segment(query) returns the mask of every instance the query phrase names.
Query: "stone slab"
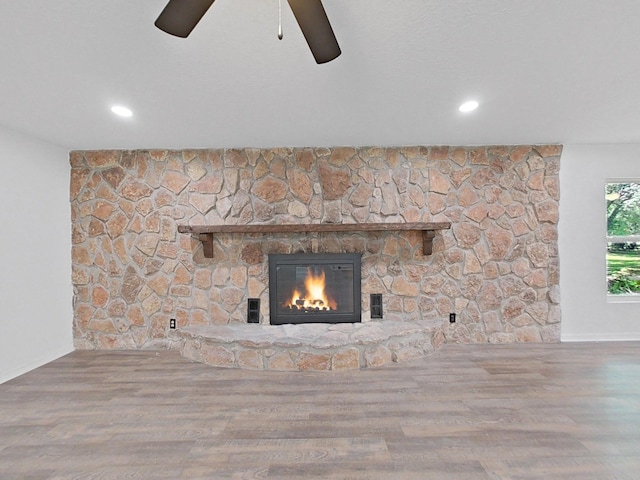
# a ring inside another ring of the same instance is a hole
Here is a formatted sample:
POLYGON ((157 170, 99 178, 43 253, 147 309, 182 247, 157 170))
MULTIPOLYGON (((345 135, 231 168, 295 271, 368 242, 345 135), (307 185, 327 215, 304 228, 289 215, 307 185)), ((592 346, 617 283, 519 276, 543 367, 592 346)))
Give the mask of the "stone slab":
POLYGON ((389 320, 372 322, 341 324, 267 325, 245 324, 233 324, 184 327, 173 332, 172 336, 181 343, 181 353, 185 358, 218 367, 275 370, 306 370, 359 369, 414 358, 432 353, 439 344, 435 339, 443 335, 444 321, 439 320, 397 321, 389 320), (373 351, 388 351, 390 355, 377 355, 375 361, 371 361, 373 351), (269 361, 269 358, 278 358, 278 361, 269 361), (249 364, 247 358, 253 359, 249 364))

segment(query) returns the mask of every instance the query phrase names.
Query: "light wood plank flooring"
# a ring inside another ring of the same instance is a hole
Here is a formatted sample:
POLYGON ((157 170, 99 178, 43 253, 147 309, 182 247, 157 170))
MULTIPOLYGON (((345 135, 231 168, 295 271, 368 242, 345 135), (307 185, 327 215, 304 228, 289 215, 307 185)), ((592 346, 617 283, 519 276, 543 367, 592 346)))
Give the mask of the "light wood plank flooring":
POLYGON ((428 358, 383 368, 351 372, 289 373, 222 370, 182 359, 177 352, 76 352, 0 386, 0 479, 11 479, 341 479, 635 479, 640 478, 640 342, 539 345, 507 345, 445 346, 428 358))

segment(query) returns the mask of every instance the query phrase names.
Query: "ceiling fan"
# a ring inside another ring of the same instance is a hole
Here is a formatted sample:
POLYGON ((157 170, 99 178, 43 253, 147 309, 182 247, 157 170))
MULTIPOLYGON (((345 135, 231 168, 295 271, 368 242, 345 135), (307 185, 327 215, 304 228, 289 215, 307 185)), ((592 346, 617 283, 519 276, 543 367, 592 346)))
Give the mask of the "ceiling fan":
MULTIPOLYGON (((341 51, 322 4, 321 0, 287 0, 317 63, 321 64, 331 61, 340 55, 341 51)), ((168 33, 183 38, 187 37, 214 2, 214 0, 170 0, 155 22, 155 26, 168 33)), ((283 38, 280 30, 278 38, 283 38)))

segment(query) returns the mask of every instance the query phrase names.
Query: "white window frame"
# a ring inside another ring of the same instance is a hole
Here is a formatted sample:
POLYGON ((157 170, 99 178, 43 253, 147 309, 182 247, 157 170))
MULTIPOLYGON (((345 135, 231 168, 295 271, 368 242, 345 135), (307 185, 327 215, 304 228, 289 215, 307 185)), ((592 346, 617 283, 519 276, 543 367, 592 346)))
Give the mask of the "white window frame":
MULTIPOLYGON (((610 243, 640 243, 640 234, 636 235, 616 236, 610 236, 606 235, 605 252, 605 290, 608 303, 640 303, 640 293, 634 294, 609 294, 607 280, 608 267, 606 255, 609 242, 610 243)), ((609 184, 618 183, 633 183, 640 184, 640 179, 636 178, 614 178, 612 179, 606 179, 604 191, 606 192, 606 188, 609 184)), ((605 233, 608 232, 606 209, 605 207, 605 233)))

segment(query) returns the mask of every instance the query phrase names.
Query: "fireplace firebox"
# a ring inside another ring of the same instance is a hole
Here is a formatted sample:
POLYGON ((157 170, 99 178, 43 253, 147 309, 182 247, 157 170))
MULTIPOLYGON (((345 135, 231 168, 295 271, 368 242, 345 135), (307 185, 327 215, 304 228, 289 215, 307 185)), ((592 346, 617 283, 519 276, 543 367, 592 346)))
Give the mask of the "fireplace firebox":
POLYGON ((361 254, 292 254, 290 255, 269 255, 270 324, 328 323, 353 323, 361 321, 361 254))

